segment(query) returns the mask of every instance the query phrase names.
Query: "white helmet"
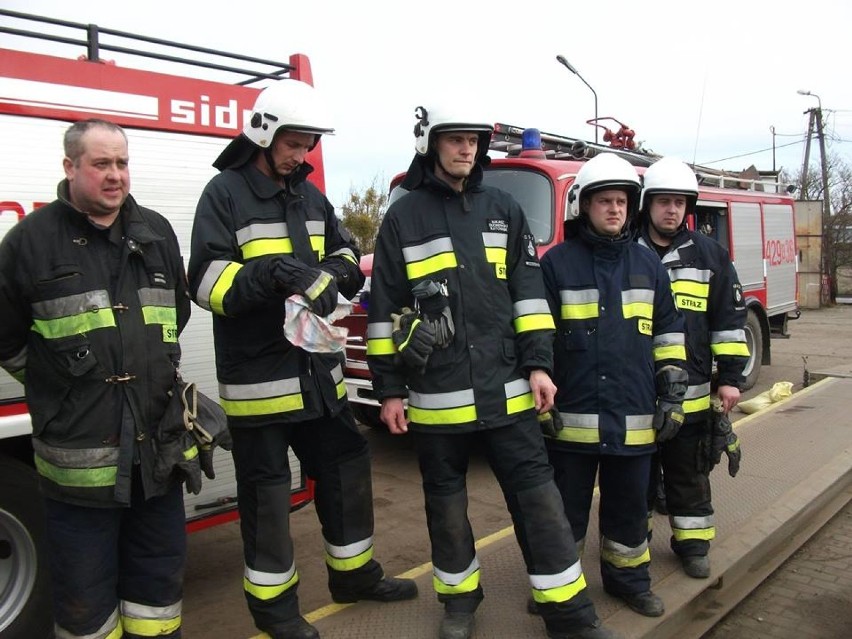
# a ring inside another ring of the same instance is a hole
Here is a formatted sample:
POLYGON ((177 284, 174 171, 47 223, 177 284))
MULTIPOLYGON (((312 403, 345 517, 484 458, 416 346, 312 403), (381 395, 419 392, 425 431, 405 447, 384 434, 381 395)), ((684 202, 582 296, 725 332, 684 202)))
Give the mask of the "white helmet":
POLYGON ((569 219, 577 219, 581 214, 580 200, 596 191, 612 188, 624 189, 628 195, 628 217, 637 210, 641 187, 640 178, 634 167, 624 159, 613 153, 601 153, 586 162, 579 171, 568 195, 570 206, 569 219))
POLYGON ((643 178, 643 188, 640 200, 640 210, 650 206, 650 196, 659 193, 665 193, 682 194, 687 196, 687 215, 693 211, 699 194, 696 175, 690 167, 679 159, 672 157, 664 157, 652 164, 645 172, 643 178))
POLYGON ((251 142, 262 148, 269 148, 278 129, 285 129, 297 132, 315 134, 315 145, 322 134, 333 134, 334 130, 330 125, 330 121, 325 104, 312 86, 298 80, 281 80, 263 89, 257 98, 253 108, 251 117, 245 122, 243 133, 251 142))
POLYGON ((418 120, 414 128, 416 154, 424 156, 428 154, 434 139, 434 135, 441 132, 461 131, 479 132, 479 142, 477 152, 477 159, 481 157, 487 153, 494 128, 493 124, 475 118, 467 119, 446 113, 439 109, 428 109, 419 105, 415 110, 415 115, 418 120))

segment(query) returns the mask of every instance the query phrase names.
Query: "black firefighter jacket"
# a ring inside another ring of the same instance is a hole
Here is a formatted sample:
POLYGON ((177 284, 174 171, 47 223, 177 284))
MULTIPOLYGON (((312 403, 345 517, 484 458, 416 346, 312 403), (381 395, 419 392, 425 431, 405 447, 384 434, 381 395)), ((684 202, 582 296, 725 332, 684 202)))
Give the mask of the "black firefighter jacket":
POLYGON ((348 233, 339 226, 332 205, 316 187, 305 179, 313 168, 304 163, 290 178, 285 189, 249 163, 236 169, 225 169, 207 184, 198 203, 192 233, 192 246, 188 272, 191 292, 195 302, 212 313, 220 402, 234 427, 298 422, 318 418, 326 412, 335 416, 346 403, 346 389, 343 377, 344 354, 313 354, 291 344, 284 336, 285 294, 273 275, 275 256, 290 255, 315 268, 322 259, 337 259, 349 269, 345 286, 338 284, 340 292, 349 299, 357 293, 364 281, 358 262, 360 256, 348 233))
POLYGON ((608 455, 631 455, 646 454, 656 450, 655 433, 652 425, 657 399, 655 372, 665 365, 683 366, 685 357, 683 319, 674 306, 669 278, 653 252, 636 244, 627 232, 614 240, 591 233, 583 221, 567 223, 566 240, 550 249, 541 260, 548 301, 557 320, 557 332, 554 350, 554 380, 558 389, 555 404, 561 415, 564 428, 547 444, 574 451, 608 455))
POLYGON ((427 161, 415 158, 403 186, 411 190, 388 209, 378 236, 372 271, 368 329, 368 360, 378 398, 408 397, 408 416, 413 430, 451 429, 454 433, 497 427, 516 421, 522 412, 533 409, 534 404, 527 377, 531 369, 551 370, 553 323, 546 303, 534 239, 519 205, 508 193, 482 185, 482 168, 478 164, 460 194, 435 177, 427 161), (449 347, 432 351, 424 373, 406 369, 394 356, 391 316, 405 306, 414 308, 413 285, 428 279, 445 284, 456 334, 449 347))
POLYGON ((36 465, 46 496, 81 505, 110 506, 130 503, 130 479, 133 462, 140 461, 146 498, 164 493, 170 487, 152 480, 153 450, 150 439, 164 411, 180 359, 178 336, 191 316, 182 257, 175 234, 167 219, 127 198, 115 223, 108 229, 99 229, 67 201, 67 181, 62 181, 58 189, 59 199, 33 212, 11 229, 0 246, 0 364, 19 379, 24 376, 26 396, 32 421, 36 465))
MULTIPOLYGON (((689 376, 689 384, 683 405, 687 424, 705 423, 710 407, 711 380, 714 357, 717 363, 718 384, 740 388, 743 381, 743 372, 749 356, 744 329, 746 312, 741 285, 728 253, 719 243, 704 235, 687 229, 681 229, 661 259, 669 273, 677 307, 685 315, 687 356, 686 368, 689 376)), ((638 239, 639 243, 650 248, 654 247, 645 228, 638 239)))

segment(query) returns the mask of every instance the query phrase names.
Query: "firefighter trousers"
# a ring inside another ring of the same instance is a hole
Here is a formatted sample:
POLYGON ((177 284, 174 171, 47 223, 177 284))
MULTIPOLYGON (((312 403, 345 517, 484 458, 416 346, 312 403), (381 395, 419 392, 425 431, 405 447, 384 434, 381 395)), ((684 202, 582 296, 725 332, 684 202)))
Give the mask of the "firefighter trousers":
POLYGON ((288 446, 292 447, 306 474, 315 481, 315 504, 324 540, 330 591, 343 597, 368 589, 383 577, 382 567, 373 558, 373 521, 371 471, 367 443, 358 430, 348 405, 336 416, 296 423, 283 423, 263 426, 231 428, 245 564, 244 590, 250 611, 258 628, 275 637, 278 626, 300 615, 297 592, 298 577, 289 525, 291 489, 291 472, 288 455, 288 446))
POLYGON ((532 412, 510 425, 469 433, 412 431, 415 439, 423 485, 427 523, 432 548, 433 582, 439 599, 447 611, 474 612, 484 596, 472 530, 467 511, 466 477, 472 453, 482 451, 499 483, 514 524, 515 535, 523 555, 534 598, 549 632, 570 632, 593 624, 597 617, 588 593, 574 542, 549 465, 540 428, 532 412))
MULTIPOLYGON (((709 474, 702 472, 698 469, 699 444, 704 423, 688 423, 682 427, 675 438, 661 445, 658 454, 672 535, 670 542, 673 550, 679 557, 694 556, 704 556, 708 554, 710 541, 715 537, 715 531, 709 474)), ((660 474, 651 469, 652 483, 660 474)))
POLYGON ((183 579, 186 556, 185 518, 182 487, 176 484, 166 495, 144 500, 137 466, 132 475, 130 508, 90 508, 45 498, 48 551, 52 580, 56 639, 86 638, 93 639, 122 636, 126 639, 159 638, 178 639, 181 635, 181 608, 183 579))
POLYGON ((569 452, 551 444, 548 451, 567 516, 582 554, 589 522, 596 476, 599 487, 600 568, 604 589, 613 595, 642 593, 650 590, 650 554, 647 541, 647 498, 652 455, 618 456, 569 452))

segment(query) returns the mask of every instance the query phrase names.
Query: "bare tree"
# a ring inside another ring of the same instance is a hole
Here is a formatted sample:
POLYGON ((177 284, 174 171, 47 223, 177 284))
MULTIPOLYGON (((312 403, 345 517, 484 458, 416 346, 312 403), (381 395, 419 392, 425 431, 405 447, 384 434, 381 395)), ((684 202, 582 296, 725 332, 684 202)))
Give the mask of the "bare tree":
POLYGON ((387 206, 388 197, 384 190, 377 186, 379 179, 378 175, 363 192, 358 192, 351 187, 348 201, 342 206, 343 216, 343 225, 353 237, 362 254, 373 253, 375 246, 375 240, 387 206))

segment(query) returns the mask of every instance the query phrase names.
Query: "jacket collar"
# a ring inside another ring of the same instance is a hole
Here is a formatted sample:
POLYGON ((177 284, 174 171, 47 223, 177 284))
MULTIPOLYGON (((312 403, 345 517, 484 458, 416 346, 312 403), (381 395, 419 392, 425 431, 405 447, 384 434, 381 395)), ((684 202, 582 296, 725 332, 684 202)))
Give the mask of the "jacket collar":
POLYGON ((314 167, 305 161, 285 180, 284 187, 264 174, 251 163, 236 170, 243 176, 252 192, 260 199, 271 199, 283 191, 294 194, 301 185, 306 182, 308 175, 314 171, 314 167))

